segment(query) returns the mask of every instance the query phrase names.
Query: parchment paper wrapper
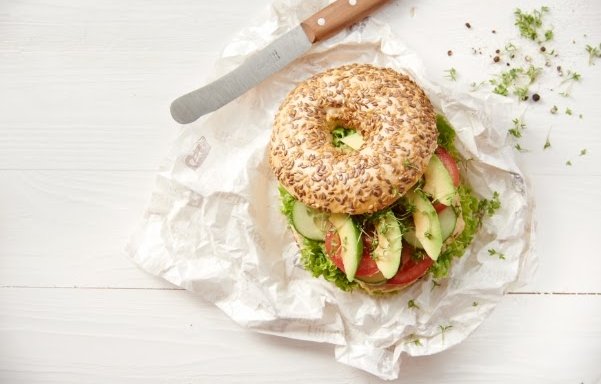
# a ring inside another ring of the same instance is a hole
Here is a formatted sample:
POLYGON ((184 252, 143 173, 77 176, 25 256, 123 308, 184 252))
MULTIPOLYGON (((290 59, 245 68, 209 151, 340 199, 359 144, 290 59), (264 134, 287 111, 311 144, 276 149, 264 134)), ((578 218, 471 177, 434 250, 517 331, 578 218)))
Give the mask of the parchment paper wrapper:
MULTIPOLYGON (((195 293, 213 303, 239 324, 259 332, 292 338, 335 344, 335 359, 386 379, 398 378, 401 353, 405 352, 413 356, 437 353, 462 341, 487 317, 504 293, 528 280, 533 270, 534 225, 531 192, 515 162, 512 148, 504 144, 514 105, 499 98, 454 93, 428 81, 422 63, 390 30, 389 26, 371 17, 329 40, 316 46, 306 55, 227 106, 184 128, 158 176, 156 188, 144 218, 128 247, 132 259, 147 271, 195 293), (447 117, 456 129, 458 149, 467 161, 463 176, 481 197, 490 197, 495 190, 501 194, 502 208, 492 218, 487 219, 467 253, 453 263, 449 277, 435 282, 428 276, 396 296, 375 298, 359 292, 345 293, 322 279, 315 279, 300 266, 298 249, 281 213, 276 181, 268 166, 267 149, 274 114, 286 94, 307 77, 328 68, 355 62, 386 66, 409 74, 423 87, 437 109, 447 117), (487 253, 492 248, 504 253, 504 260, 487 253), (409 299, 419 307, 409 308, 409 299)), ((251 54, 325 5, 327 1, 281 0, 274 4, 266 21, 244 31, 225 49, 213 78, 230 70, 251 54)))

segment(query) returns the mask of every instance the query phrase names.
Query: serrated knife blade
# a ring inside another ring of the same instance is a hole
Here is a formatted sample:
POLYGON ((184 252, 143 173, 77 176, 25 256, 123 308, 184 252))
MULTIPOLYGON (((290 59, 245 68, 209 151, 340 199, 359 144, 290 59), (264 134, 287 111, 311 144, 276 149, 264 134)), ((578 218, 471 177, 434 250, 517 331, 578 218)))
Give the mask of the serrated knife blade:
POLYGON ((314 43, 327 38, 349 25, 360 20, 388 0, 338 0, 305 20, 299 25, 275 40, 267 46, 251 56, 236 69, 215 81, 203 87, 186 94, 173 101, 170 109, 172 117, 181 124, 188 124, 202 116, 218 109, 257 85, 272 74, 279 71, 309 50, 314 43))

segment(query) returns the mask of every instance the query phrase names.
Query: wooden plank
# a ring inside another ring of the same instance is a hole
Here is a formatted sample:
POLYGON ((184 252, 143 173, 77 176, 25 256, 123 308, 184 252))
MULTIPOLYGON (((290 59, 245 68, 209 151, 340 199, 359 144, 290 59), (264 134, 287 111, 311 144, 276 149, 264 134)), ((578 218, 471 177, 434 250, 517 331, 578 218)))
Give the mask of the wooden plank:
MULTIPOLYGON (((152 172, 45 171, 2 171, 0 175, 0 209, 3 213, 0 222, 0 284, 6 286, 150 287, 170 287, 166 283, 150 277, 133 266, 123 251, 124 246, 142 214, 153 186, 154 176, 152 172)), ((537 253, 540 260, 539 272, 533 282, 520 291, 557 292, 601 292, 601 260, 598 256, 596 243, 589 240, 597 237, 597 218, 601 216, 601 205, 591 205, 601 189, 601 177, 597 176, 583 180, 576 176, 537 176, 533 178, 535 186, 538 227, 537 253)))
POLYGON ((41 171, 12 172, 2 171, 1 175, 0 206, 2 213, 0 220, 0 282, 5 285, 66 286, 118 286, 169 287, 167 283, 151 277, 134 266, 126 255, 124 249, 127 241, 143 211, 154 182, 154 174, 150 172, 81 172, 41 171))
POLYGON ((601 206, 592 203, 598 199, 601 182, 601 177, 593 176, 586 178, 579 176, 549 176, 532 176, 535 196, 537 227, 536 252, 539 260, 539 268, 534 280, 520 291, 567 292, 601 292, 601 278, 601 258, 599 258, 596 242, 590 240, 598 238, 597 218, 601 213, 601 206))
POLYGON ((45 53, 4 54, 6 59, 0 60, 0 81, 4 85, 0 90, 0 97, 3 101, 3 112, 0 118, 0 169, 78 169, 155 170, 179 131, 169 114, 169 102, 190 86, 202 83, 200 72, 193 77, 191 68, 209 69, 211 60, 198 54, 191 54, 184 60, 160 53, 137 53, 110 55, 103 53, 69 54, 45 53), (183 76, 179 70, 189 68, 190 77, 183 76))
MULTIPOLYGON (((0 289, 0 304, 4 310, 0 314, 0 381, 14 383, 165 383, 244 383, 248 382, 281 383, 283 378, 292 383, 318 382, 331 383, 363 382, 380 383, 375 377, 335 362, 332 347, 251 333, 237 326, 216 309, 184 291, 140 291, 73 289, 5 289, 0 289)), ((418 358, 404 357, 400 382, 425 383, 439 382, 450 383, 594 383, 601 379, 598 362, 601 351, 601 296, 548 296, 513 295, 506 297, 489 319, 465 342, 441 354, 418 358)))
POLYGON ((0 41, 0 51, 25 52, 101 52, 106 54, 157 51, 172 53, 214 52, 221 49, 224 41, 229 41, 243 25, 252 25, 252 20, 262 17, 266 13, 269 0, 249 2, 234 0, 222 0, 218 2, 199 2, 189 1, 174 3, 168 0, 153 1, 152 6, 142 0, 133 0, 126 3, 116 0, 110 0, 100 3, 87 0, 75 2, 67 0, 50 1, 46 0, 7 0, 2 2, 4 12, 0 13, 0 32, 4 38, 0 41))

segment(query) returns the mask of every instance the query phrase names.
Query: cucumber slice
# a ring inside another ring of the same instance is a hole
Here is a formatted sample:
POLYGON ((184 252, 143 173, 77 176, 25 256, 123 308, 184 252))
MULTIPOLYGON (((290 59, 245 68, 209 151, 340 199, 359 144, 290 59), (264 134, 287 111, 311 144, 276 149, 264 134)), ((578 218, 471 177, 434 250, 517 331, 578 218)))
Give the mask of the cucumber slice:
POLYGON ((377 218, 374 222, 376 233, 377 245, 373 252, 374 259, 378 268, 387 279, 392 278, 397 272, 399 268, 401 258, 402 242, 402 233, 398 222, 392 211, 388 211, 377 218))
POLYGON ((336 213, 329 216, 329 220, 336 230, 340 238, 342 248, 341 255, 347 279, 351 282, 353 281, 361 259, 363 251, 363 244, 360 230, 358 226, 349 215, 336 213))
POLYGON ((403 234, 403 236, 404 240, 409 244, 415 248, 419 249, 423 249, 423 247, 419 241, 416 236, 415 230, 416 229, 412 228, 403 234))
POLYGON ((430 258, 436 262, 442 248, 442 236, 440 224, 437 213, 430 202, 422 192, 411 191, 406 194, 407 198, 415 208, 413 212, 413 218, 415 225, 415 233, 417 238, 430 258))
POLYGON ((376 274, 368 276, 356 277, 356 279, 366 283, 377 285, 380 284, 384 284, 384 283, 389 280, 385 277, 383 275, 381 272, 376 273, 376 274))
POLYGON ((326 232, 327 222, 327 214, 309 207, 299 201, 295 201, 292 211, 292 222, 296 231, 304 237, 313 240, 320 241, 324 241, 326 232))
POLYGON ((457 220, 457 216, 453 207, 448 207, 438 213, 438 216, 441 228, 441 232, 443 241, 447 239, 454 231, 456 226, 457 220))

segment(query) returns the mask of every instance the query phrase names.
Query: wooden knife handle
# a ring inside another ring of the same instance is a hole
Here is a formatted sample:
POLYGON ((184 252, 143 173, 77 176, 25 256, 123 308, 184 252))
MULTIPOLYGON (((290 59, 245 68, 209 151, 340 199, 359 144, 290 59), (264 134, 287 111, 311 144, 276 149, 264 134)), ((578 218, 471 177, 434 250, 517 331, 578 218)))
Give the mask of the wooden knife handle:
POLYGON ((351 25, 356 22, 361 20, 380 6, 389 0, 338 0, 308 18, 300 24, 309 40, 313 43, 326 39, 346 27, 351 25))

